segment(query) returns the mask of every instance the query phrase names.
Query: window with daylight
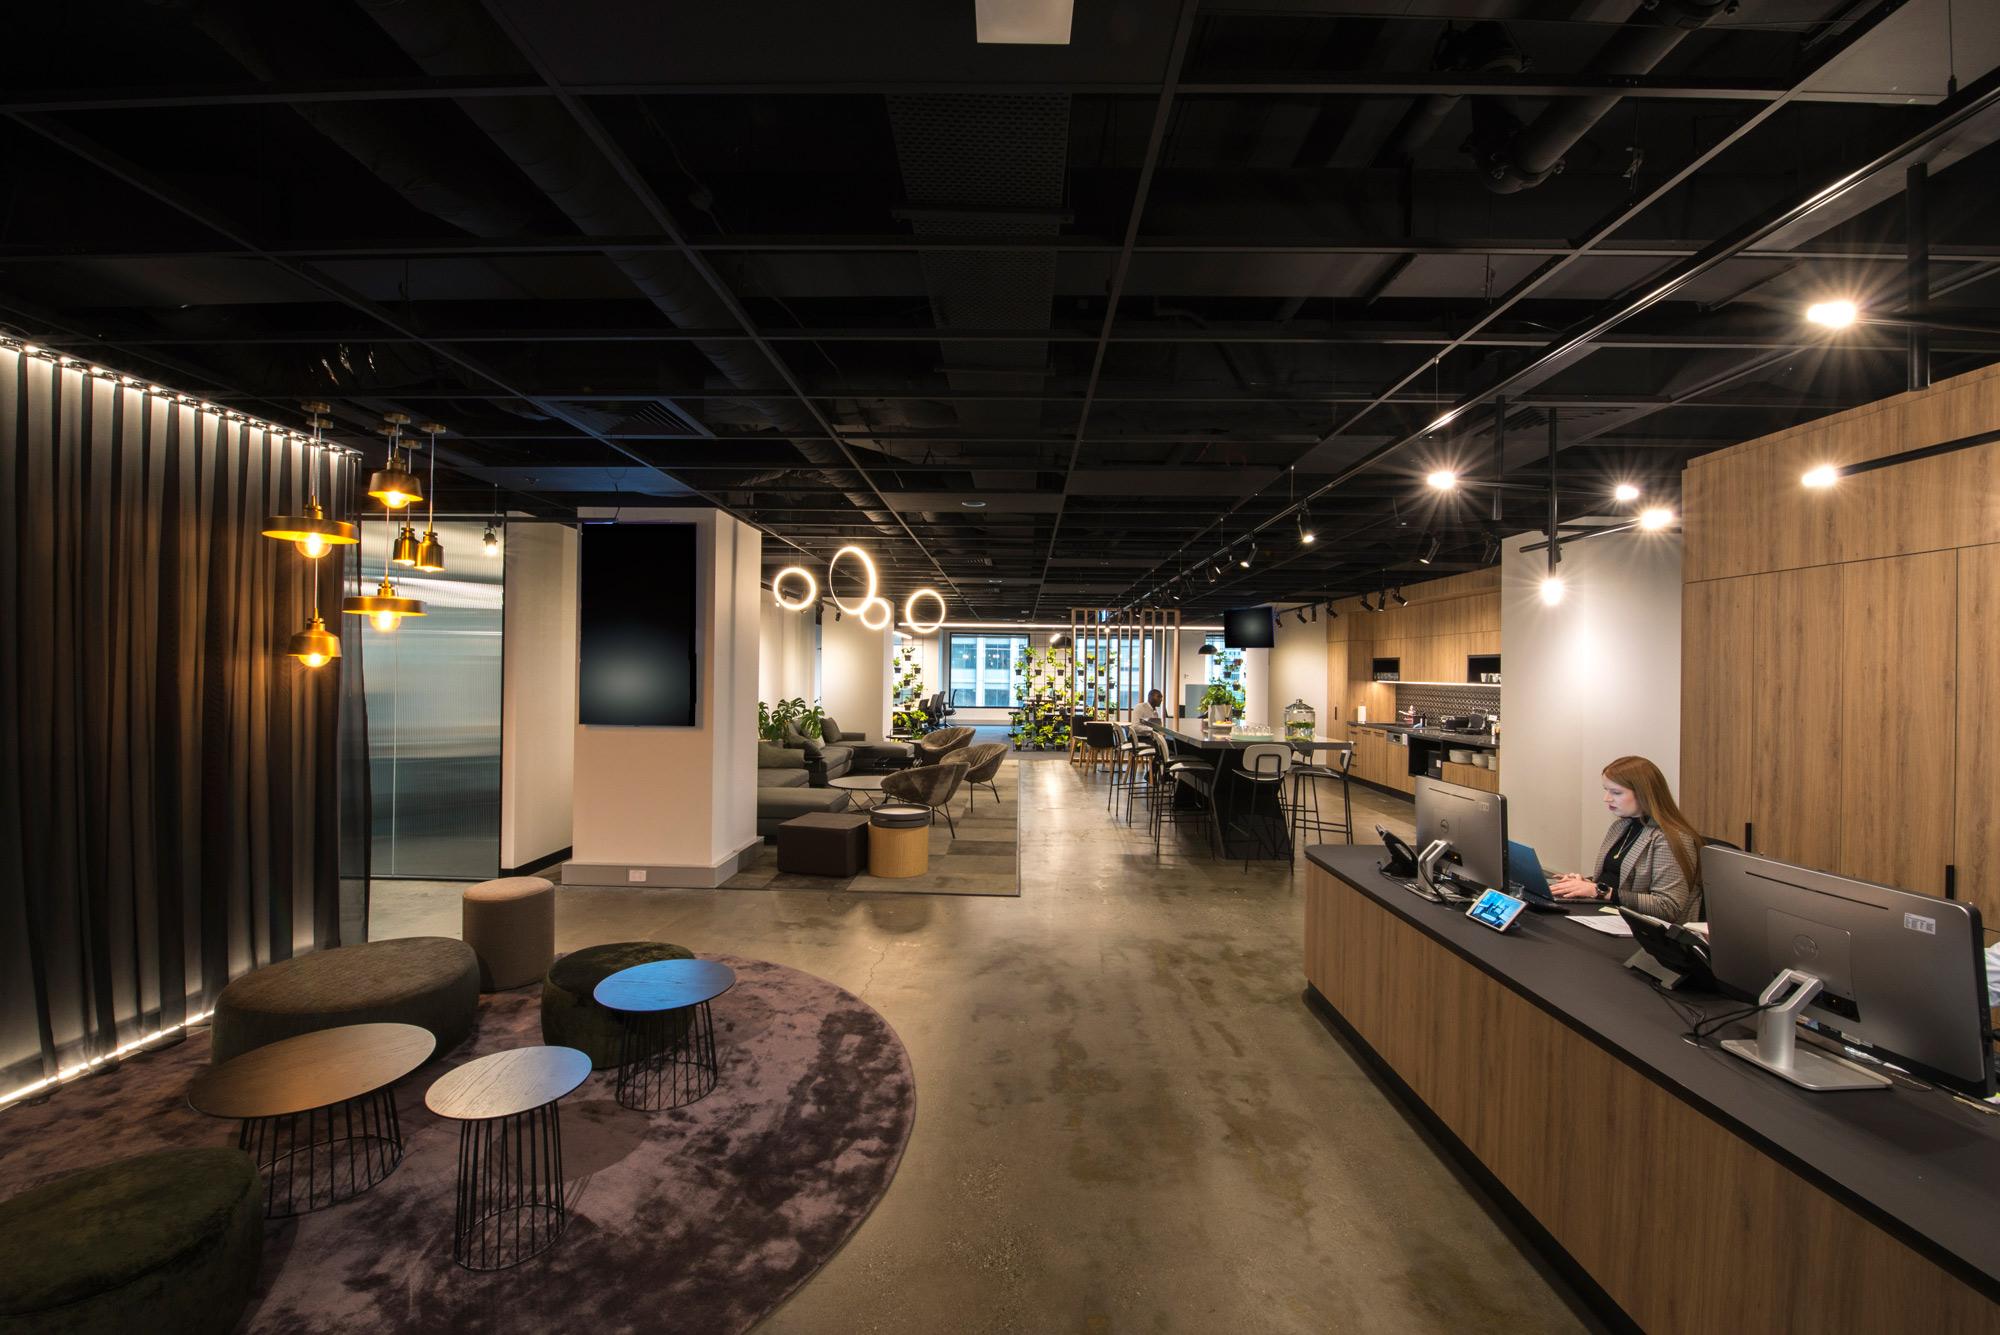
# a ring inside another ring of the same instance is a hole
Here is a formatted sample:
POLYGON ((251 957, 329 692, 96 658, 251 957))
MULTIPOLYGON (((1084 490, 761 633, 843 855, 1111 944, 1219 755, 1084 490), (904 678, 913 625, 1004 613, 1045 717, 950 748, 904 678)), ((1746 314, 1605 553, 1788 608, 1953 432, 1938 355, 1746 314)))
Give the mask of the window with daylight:
POLYGON ((947 644, 948 680, 951 702, 956 707, 989 708, 1012 708, 1018 705, 1019 684, 1012 666, 1027 648, 1027 635, 952 633, 947 644))
POLYGON ((1210 633, 1205 638, 1205 642, 1215 648, 1215 654, 1204 656, 1207 664, 1207 683, 1222 682, 1240 689, 1244 650, 1225 647, 1222 633, 1210 633))

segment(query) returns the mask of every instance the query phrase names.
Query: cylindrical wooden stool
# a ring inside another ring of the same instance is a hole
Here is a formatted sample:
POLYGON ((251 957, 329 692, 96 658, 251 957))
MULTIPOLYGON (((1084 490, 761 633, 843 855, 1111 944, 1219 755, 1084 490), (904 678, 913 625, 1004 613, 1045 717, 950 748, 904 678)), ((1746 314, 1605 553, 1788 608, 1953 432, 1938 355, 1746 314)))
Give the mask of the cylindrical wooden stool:
POLYGON ((870 816, 869 837, 869 870, 871 875, 882 878, 906 878, 921 875, 927 870, 931 812, 920 806, 887 804, 875 808, 870 816))

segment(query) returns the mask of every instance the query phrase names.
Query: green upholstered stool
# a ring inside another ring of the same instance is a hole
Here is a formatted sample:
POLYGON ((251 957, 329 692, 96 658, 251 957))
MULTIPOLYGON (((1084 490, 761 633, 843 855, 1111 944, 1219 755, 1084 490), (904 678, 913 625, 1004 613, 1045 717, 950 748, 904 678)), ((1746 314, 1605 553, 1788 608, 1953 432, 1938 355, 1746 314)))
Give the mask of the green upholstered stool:
POLYGON ((436 1056, 443 1056, 471 1034, 481 989, 478 954, 462 941, 443 937, 416 937, 386 940, 316 952, 255 970, 231 982, 218 997, 211 1023, 213 1059, 217 1064, 269 1043, 308 1032, 360 1023, 397 1022, 424 1027, 436 1037, 436 1056))
POLYGON ((225 1335, 236 1326, 254 1287, 263 1245, 263 1191, 251 1156, 230 1147, 160 1151, 75 1172, 0 1204, 0 1335, 119 1335, 140 1330, 150 1335, 225 1335))
POLYGON ((542 1004, 542 1030, 545 1044, 578 1048, 590 1057, 594 1070, 617 1066, 622 1030, 615 1017, 591 1000, 597 984, 610 975, 633 966, 662 960, 695 958, 690 950, 654 940, 603 944, 578 950, 555 961, 544 981, 542 1004))

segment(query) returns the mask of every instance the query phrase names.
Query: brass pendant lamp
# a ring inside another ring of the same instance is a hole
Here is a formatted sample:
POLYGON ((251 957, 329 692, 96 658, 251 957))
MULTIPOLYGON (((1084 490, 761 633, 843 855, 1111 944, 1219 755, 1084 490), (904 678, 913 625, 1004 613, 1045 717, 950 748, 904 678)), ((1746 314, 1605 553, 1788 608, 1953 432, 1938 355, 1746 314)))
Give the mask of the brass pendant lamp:
POLYGON ((447 429, 437 422, 426 422, 420 428, 430 437, 430 477, 427 500, 429 508, 426 531, 416 553, 415 566, 422 571, 435 573, 445 570, 444 548, 435 531, 436 488, 435 483, 436 451, 436 437, 447 429))
POLYGON ((377 430, 389 439, 387 458, 384 467, 375 471, 369 481, 368 494, 392 510, 400 510, 423 499, 422 485, 400 456, 401 428, 410 421, 409 415, 398 412, 385 415, 384 424, 377 430))
MULTIPOLYGON (((386 633, 395 631, 403 618, 427 615, 422 600, 401 596, 391 576, 386 571, 375 594, 346 596, 343 600, 342 609, 345 614, 368 616, 376 629, 386 633)), ((393 521, 385 512, 385 533, 393 521)))
POLYGON ((309 496, 303 515, 280 515, 267 518, 263 536, 294 543, 301 554, 316 561, 334 546, 355 544, 360 540, 356 527, 351 523, 328 519, 317 497, 318 466, 322 445, 320 430, 330 422, 323 414, 331 410, 327 403, 314 401, 302 405, 308 414, 313 434, 308 446, 309 496))
POLYGON ((481 539, 483 551, 487 557, 496 557, 500 555, 502 541, 499 529, 498 500, 498 487, 496 483, 493 490, 493 503, 492 512, 481 539))

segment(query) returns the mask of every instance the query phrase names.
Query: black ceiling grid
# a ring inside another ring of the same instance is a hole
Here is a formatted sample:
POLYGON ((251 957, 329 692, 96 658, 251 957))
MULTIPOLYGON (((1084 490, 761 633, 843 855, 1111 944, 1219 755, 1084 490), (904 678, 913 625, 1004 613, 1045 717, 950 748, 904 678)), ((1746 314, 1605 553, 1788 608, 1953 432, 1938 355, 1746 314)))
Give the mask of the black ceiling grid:
MULTIPOLYGON (((1874 328, 1832 337, 1801 325, 1801 304, 1837 292, 1898 305, 1905 271, 1901 164, 1927 161, 1933 304, 1978 327, 2000 301, 1999 125, 1971 50, 1923 27, 1929 7, 1890 0, 1630 0, 1423 0, 1386 15, 1377 0, 1113 0, 1079 8, 1067 47, 979 47, 969 5, 886 4, 829 25, 816 5, 666 10, 637 25, 627 0, 343 0, 288 14, 240 0, 139 7, 84 1, 23 11, 0 63, 0 140, 10 191, 0 222, 0 320, 39 341, 171 379, 262 417, 323 397, 357 433, 391 407, 452 424, 444 505, 483 511, 497 483, 538 514, 624 504, 721 506, 765 529, 771 568, 856 540, 875 552, 893 595, 937 583, 963 612, 1005 618, 1147 598, 1255 534, 1260 559, 1175 587, 1188 610, 1321 598, 1478 565, 1494 529, 1484 496, 1426 497, 1420 475, 1436 460, 1492 475, 1493 395, 1506 396, 1506 476, 1539 481, 1555 414, 1567 513, 1599 507, 1621 479, 1672 505, 1686 458, 1900 390, 1908 368, 1903 334, 1874 328), (1878 170, 1781 226, 1763 223, 1879 157, 1878 170), (1301 547, 1292 497, 1308 499, 1318 542, 1301 547)), ((2000 340, 1962 329, 1933 338, 1936 376, 1991 362, 2000 340)), ((1523 504, 1503 513, 1506 532, 1540 523, 1523 504)))

